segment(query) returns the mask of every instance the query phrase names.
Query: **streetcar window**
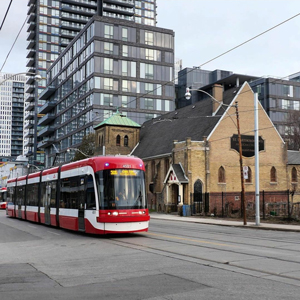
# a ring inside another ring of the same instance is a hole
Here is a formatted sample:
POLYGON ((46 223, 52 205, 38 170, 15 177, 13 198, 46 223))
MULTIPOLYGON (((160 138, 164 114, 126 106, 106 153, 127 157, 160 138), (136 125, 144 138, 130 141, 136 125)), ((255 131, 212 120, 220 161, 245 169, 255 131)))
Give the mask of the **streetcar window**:
POLYGON ((12 203, 14 203, 14 189, 15 191, 14 187, 8 187, 7 190, 7 202, 12 203))
POLYGON ((41 207, 46 207, 44 206, 48 205, 48 200, 50 197, 50 207, 56 207, 56 181, 51 181, 47 182, 42 182, 41 185, 41 207))
POLYGON ((52 208, 56 207, 56 198, 57 186, 57 182, 55 181, 51 181, 53 182, 50 182, 51 191, 50 198, 50 207, 54 207, 52 208))
POLYGON ((86 193, 87 197, 86 208, 87 209, 93 210, 96 209, 96 205, 95 192, 93 179, 92 175, 89 175, 87 178, 87 184, 86 193))
POLYGON ((75 177, 74 177, 62 179, 61 183, 60 196, 60 207, 63 208, 67 208, 78 209, 79 207, 79 203, 82 203, 85 196, 85 193, 84 178, 77 176, 75 177))
POLYGON ((100 209, 143 209, 147 207, 145 192, 145 185, 144 172, 140 170, 124 169, 115 169, 113 170, 106 170, 98 172, 96 177, 98 190, 99 199, 99 203, 100 209))
POLYGON ((30 206, 38 206, 38 191, 39 185, 38 183, 34 183, 32 184, 28 184, 26 190, 26 197, 27 205, 30 206))
POLYGON ((16 194, 17 198, 17 201, 16 201, 18 205, 24 205, 25 201, 25 186, 17 186, 17 190, 16 194))

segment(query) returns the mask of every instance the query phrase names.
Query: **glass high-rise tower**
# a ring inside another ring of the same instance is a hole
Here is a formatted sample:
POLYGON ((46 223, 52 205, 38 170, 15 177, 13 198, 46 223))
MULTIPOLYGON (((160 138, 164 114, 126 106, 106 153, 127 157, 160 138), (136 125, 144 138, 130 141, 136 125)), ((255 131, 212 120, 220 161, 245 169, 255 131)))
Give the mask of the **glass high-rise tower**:
POLYGON ((16 75, 4 73, 0 73, 0 157, 8 157, 13 160, 16 159, 18 155, 23 155, 23 131, 24 127, 23 123, 24 115, 24 95, 25 75, 16 75))
POLYGON ((27 122, 25 129, 25 145, 27 149, 27 155, 30 162, 43 161, 44 151, 37 148, 39 140, 37 133, 40 129, 38 125, 39 119, 44 116, 39 114, 39 108, 44 104, 44 100, 38 100, 38 95, 43 91, 46 86, 46 72, 52 64, 91 18, 93 15, 97 14, 101 16, 130 21, 141 24, 155 26, 156 24, 156 0, 50 0, 28 0, 28 17, 27 56, 28 60, 26 65, 28 72, 35 72, 40 74, 43 78, 38 83, 34 81, 34 76, 28 77, 26 88, 26 95, 25 102, 34 110, 26 112, 25 119, 27 122))

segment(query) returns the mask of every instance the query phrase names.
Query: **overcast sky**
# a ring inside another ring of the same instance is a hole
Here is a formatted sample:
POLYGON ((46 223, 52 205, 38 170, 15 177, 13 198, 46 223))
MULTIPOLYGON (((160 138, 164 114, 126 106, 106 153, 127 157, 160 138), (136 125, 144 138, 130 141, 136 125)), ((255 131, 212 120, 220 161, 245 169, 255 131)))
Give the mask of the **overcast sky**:
MULTIPOLYGON (((183 67, 199 66, 251 38, 300 13, 300 1, 296 0, 157 0, 158 12, 157 18, 158 22, 157 26, 175 30, 175 56, 183 60, 183 67)), ((267 76, 284 77, 300 71, 300 16, 297 17, 233 51, 203 66, 202 69, 211 70, 219 69, 232 71, 236 73, 260 76, 267 76)), ((27 0, 13 0, 12 5, 4 25, 0 33, 0 70, 15 39, 25 20, 27 12, 27 0)), ((27 24, 23 30, 4 67, 1 72, 16 73, 26 71, 26 50, 27 24)), ((1 0, 0 20, 1 24, 10 0, 1 0)))

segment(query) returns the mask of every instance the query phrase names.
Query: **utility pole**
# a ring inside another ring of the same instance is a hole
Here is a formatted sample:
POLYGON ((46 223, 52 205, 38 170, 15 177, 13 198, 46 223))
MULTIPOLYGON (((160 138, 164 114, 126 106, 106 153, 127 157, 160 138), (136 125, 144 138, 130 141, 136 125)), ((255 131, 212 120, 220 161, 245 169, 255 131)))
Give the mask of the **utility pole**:
POLYGON ((239 121, 238 102, 235 102, 236 113, 237 125, 238 135, 239 149, 240 165, 241 183, 241 202, 243 211, 243 215, 244 225, 247 225, 246 214, 245 195, 244 181, 243 170, 242 151, 242 145, 241 138, 239 121))
POLYGON ((260 201, 259 196, 260 198, 259 185, 259 144, 258 123, 258 95, 256 92, 254 95, 254 122, 255 142, 255 197, 256 217, 256 225, 259 226, 260 224, 260 201))

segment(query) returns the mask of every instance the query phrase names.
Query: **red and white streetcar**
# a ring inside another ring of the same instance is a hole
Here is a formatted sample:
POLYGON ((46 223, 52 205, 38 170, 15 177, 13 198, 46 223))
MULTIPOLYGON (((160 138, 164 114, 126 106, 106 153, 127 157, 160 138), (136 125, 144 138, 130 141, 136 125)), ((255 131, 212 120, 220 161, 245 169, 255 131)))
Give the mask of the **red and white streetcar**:
POLYGON ((2 187, 4 188, 0 188, 0 209, 6 209, 7 189, 6 187, 2 187))
POLYGON ((72 230, 95 234, 127 233, 148 231, 150 217, 147 207, 145 188, 144 164, 141 159, 130 156, 99 156, 55 167, 17 178, 7 180, 7 213, 9 217, 14 217, 30 221, 72 230))

